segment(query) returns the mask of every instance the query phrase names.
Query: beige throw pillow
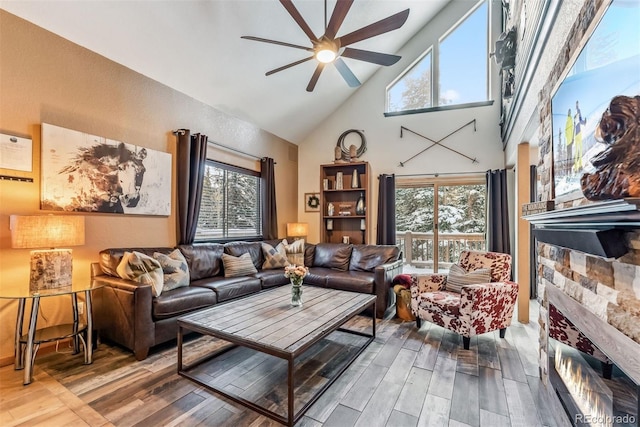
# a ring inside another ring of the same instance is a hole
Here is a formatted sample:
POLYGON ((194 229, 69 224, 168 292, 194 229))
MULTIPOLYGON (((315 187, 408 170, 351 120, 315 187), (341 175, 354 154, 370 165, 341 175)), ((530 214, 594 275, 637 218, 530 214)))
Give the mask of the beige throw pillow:
POLYGON ((283 243, 279 243, 275 248, 269 244, 263 242, 261 245, 265 261, 264 262, 262 268, 263 270, 272 269, 282 268, 289 265, 286 252, 283 243))
POLYGON ((452 292, 461 293, 462 287, 466 285, 488 283, 490 282, 491 275, 490 277, 491 270, 488 268, 479 269, 469 272, 468 272, 461 267, 455 264, 451 266, 446 283, 446 290, 452 292))
POLYGON ((294 240, 291 244, 285 238, 282 242, 286 253, 287 258, 290 264, 303 266, 304 264, 305 239, 294 240))
POLYGON ((121 278, 136 281, 140 283, 151 285, 154 296, 159 296, 163 290, 164 280, 162 267, 157 260, 149 256, 139 252, 134 251, 132 252, 125 252, 116 270, 118 274, 121 278))
POLYGON ((163 271, 164 280, 163 283, 163 291, 167 291, 181 287, 189 286, 190 282, 189 271, 187 262, 182 253, 178 248, 173 251, 168 255, 158 252, 153 253, 153 258, 159 261, 163 271))

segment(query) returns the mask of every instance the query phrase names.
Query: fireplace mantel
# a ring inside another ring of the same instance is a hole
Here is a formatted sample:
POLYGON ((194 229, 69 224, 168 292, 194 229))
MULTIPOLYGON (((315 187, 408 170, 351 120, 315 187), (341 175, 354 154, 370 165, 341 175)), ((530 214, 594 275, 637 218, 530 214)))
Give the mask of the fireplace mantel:
POLYGON ((627 198, 600 202, 525 216, 523 218, 530 222, 537 228, 573 228, 602 229, 615 227, 634 228, 640 228, 640 198, 627 198))
POLYGON ((600 202, 525 216, 522 217, 534 225, 533 234, 539 241, 572 249, 607 258, 618 258, 627 252, 624 236, 625 231, 640 228, 640 198, 629 198, 616 200, 600 202))

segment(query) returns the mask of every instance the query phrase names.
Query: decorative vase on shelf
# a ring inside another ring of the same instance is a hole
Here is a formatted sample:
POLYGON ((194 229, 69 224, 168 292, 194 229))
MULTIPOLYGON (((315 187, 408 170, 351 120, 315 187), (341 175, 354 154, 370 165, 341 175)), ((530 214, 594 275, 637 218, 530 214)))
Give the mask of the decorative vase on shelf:
POLYGON ((351 187, 352 188, 360 188, 360 181, 357 169, 354 169, 352 174, 351 187))
POLYGON ((356 215, 363 215, 365 214, 365 210, 364 195, 365 194, 361 193, 357 201, 355 211, 356 215))

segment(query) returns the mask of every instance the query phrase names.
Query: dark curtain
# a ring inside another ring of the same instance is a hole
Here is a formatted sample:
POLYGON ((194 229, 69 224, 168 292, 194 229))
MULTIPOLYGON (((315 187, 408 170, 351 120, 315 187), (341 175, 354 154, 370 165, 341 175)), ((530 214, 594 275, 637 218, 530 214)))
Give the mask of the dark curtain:
POLYGON ((208 136, 200 134, 190 135, 190 130, 182 129, 176 132, 178 137, 177 158, 177 175, 178 185, 177 189, 178 205, 178 244, 190 244, 194 242, 200 206, 205 166, 208 136))
POLYGON ((396 245, 396 229, 395 206, 395 175, 382 174, 378 176, 379 182, 378 209, 377 230, 376 243, 382 245, 396 245))
POLYGON ((510 253, 509 215, 508 210, 507 179, 507 171, 504 169, 500 170, 490 170, 486 172, 487 190, 487 235, 488 251, 504 253, 510 253))
POLYGON ((273 158, 263 157, 261 161, 262 197, 262 229, 264 240, 278 239, 278 234, 276 200, 275 177, 274 169, 275 163, 273 158))

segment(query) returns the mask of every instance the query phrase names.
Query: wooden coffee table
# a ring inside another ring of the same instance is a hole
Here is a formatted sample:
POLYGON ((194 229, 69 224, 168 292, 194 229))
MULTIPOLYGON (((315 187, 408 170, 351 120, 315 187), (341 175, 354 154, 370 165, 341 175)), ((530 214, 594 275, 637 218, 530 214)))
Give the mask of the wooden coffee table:
POLYGON ((330 385, 339 377, 375 337, 375 317, 372 317, 371 334, 340 328, 344 323, 371 306, 374 314, 376 297, 372 295, 309 286, 305 285, 303 293, 304 306, 295 308, 290 305, 291 291, 290 286, 279 287, 183 316, 178 319, 178 353, 177 368, 180 375, 255 411, 289 426, 293 426, 330 385), (283 359, 287 361, 287 414, 284 416, 228 390, 211 384, 211 378, 197 373, 194 368, 238 346, 245 347, 283 359), (365 341, 341 366, 331 378, 298 409, 294 412, 294 383, 296 359, 325 337, 336 330, 365 337, 365 341), (183 362, 183 335, 192 331, 219 338, 232 344, 209 354, 188 364, 183 362))

